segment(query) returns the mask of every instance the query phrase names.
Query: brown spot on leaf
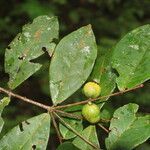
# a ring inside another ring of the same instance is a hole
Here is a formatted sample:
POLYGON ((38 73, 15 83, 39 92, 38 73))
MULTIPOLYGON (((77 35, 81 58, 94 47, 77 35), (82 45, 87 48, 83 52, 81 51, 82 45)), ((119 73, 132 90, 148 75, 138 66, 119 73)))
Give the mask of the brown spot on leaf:
POLYGON ((85 44, 83 40, 82 39, 79 43, 78 48, 81 49, 85 47, 85 44))
POLYGON ((100 73, 105 73, 106 71, 106 70, 103 66, 100 70, 100 73))
POLYGON ((35 32, 34 37, 36 40, 39 40, 41 35, 41 30, 39 30, 35 32))

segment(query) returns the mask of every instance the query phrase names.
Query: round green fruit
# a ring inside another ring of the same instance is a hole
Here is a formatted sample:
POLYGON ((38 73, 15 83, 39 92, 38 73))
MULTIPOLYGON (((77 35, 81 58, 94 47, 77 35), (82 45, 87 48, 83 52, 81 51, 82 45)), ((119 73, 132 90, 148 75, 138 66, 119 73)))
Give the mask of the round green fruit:
POLYGON ((93 82, 89 82, 85 84, 83 88, 83 92, 86 97, 91 98, 96 98, 100 95, 101 91, 101 88, 97 83, 93 82))
POLYGON ((82 110, 82 114, 85 119, 89 122, 93 124, 99 122, 100 120, 100 109, 96 104, 89 102, 89 103, 83 106, 82 110))

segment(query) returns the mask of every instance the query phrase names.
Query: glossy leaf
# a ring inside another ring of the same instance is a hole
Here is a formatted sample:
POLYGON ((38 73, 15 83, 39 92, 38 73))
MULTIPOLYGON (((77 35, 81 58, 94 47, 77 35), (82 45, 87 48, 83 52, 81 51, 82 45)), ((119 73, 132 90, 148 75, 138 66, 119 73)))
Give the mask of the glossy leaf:
MULTIPOLYGON (((73 119, 69 118, 64 118, 64 119, 70 126, 71 124, 71 128, 72 127, 77 131, 80 133, 83 129, 82 121, 80 120, 73 119)), ((60 131, 62 136, 63 136, 64 139, 70 139, 76 137, 76 134, 75 134, 71 131, 65 126, 61 123, 60 122, 59 127, 60 131)))
POLYGON ((58 26, 58 22, 56 17, 41 16, 34 19, 32 24, 25 25, 22 30, 22 33, 19 33, 15 38, 10 44, 5 53, 5 70, 9 75, 9 87, 12 89, 16 88, 19 85, 38 70, 39 70, 42 65, 37 63, 33 63, 32 61, 42 55, 44 52, 41 48, 46 48, 50 55, 52 54, 54 49, 55 45, 53 42, 53 39, 58 38, 58 31, 59 27, 58 26))
POLYGON ((3 127, 4 123, 4 122, 1 116, 2 113, 4 108, 9 104, 10 100, 8 97, 4 97, 0 102, 0 133, 3 127))
POLYGON ((80 150, 78 148, 74 146, 71 142, 65 142, 60 145, 59 146, 57 149, 58 150, 80 150))
MULTIPOLYGON (((104 96, 108 95, 112 93, 116 86, 116 76, 112 71, 111 61, 112 55, 113 50, 112 52, 112 50, 108 50, 101 48, 100 48, 98 52, 98 57, 97 55, 96 63, 95 63, 93 71, 91 75, 91 80, 95 81, 95 82, 99 83, 99 84, 101 87, 101 95, 99 96, 104 96)), ((104 100, 107 100, 108 98, 107 99, 103 99, 104 100)), ((102 101, 102 99, 101 100, 99 101, 102 101)))
MULTIPOLYGON (((99 143, 97 135, 95 126, 93 125, 91 125, 89 126, 82 131, 81 134, 84 138, 88 140, 98 147, 99 147, 99 143)), ((81 150, 93 150, 93 147, 88 144, 79 137, 76 137, 73 142, 73 144, 81 150)))
POLYGON ((140 144, 146 141, 150 136, 150 115, 149 115, 142 117, 136 117, 135 113, 136 113, 138 109, 138 105, 134 104, 128 104, 116 110, 111 121, 110 128, 109 128, 111 132, 110 132, 108 137, 105 142, 106 144, 106 148, 109 150, 115 150, 119 149, 126 150, 130 150, 134 148, 140 144))
POLYGON ((50 130, 50 115, 46 113, 45 113, 38 116, 32 118, 28 120, 23 122, 19 125, 15 127, 6 134, 0 141, 0 150, 8 149, 15 150, 27 150, 37 148, 35 149, 42 150, 46 150, 46 148, 49 136, 50 130))
POLYGON ((131 88, 142 83, 147 80, 150 79, 150 35, 150 25, 147 25, 140 27, 127 34, 116 46, 113 56, 113 66, 117 71, 119 73, 119 77, 117 79, 118 88, 121 90, 123 90, 126 88, 131 88))
POLYGON ((50 67, 50 88, 52 100, 54 104, 60 103, 66 99, 70 96, 82 86, 82 85, 87 79, 92 70, 97 54, 97 49, 94 35, 90 25, 83 27, 73 32, 62 39, 56 47, 54 55, 53 55, 50 67))

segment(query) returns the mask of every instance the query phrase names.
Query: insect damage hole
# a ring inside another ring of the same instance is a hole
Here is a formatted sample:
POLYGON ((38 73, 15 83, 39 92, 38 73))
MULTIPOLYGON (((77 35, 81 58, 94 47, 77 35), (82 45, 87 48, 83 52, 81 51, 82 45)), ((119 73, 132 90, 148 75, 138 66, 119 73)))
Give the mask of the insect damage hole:
POLYGON ((112 73, 116 74, 117 78, 118 77, 120 76, 118 71, 116 70, 118 69, 112 68, 111 69, 112 73))
POLYGON ((31 124, 27 121, 24 122, 28 125, 31 124))
POLYGON ((32 150, 36 150, 36 145, 32 145, 32 150))
POLYGON ((46 47, 42 47, 42 51, 46 53, 47 51, 46 47))
POLYGON ((22 123, 20 123, 19 126, 20 131, 23 132, 24 131, 22 123))
POLYGON ((9 46, 8 45, 7 50, 11 50, 11 47, 9 46))
POLYGON ((24 60, 26 57, 25 53, 24 55, 18 57, 19 60, 24 60))
POLYGON ((42 51, 48 56, 51 57, 52 55, 47 49, 46 47, 42 47, 42 51))

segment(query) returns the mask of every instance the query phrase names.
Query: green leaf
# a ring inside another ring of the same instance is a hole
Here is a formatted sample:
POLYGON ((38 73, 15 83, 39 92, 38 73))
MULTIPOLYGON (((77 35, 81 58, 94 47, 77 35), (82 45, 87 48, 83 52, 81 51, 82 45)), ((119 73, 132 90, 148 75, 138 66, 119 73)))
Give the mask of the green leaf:
POLYGON ((81 110, 83 106, 81 105, 76 105, 74 106, 68 107, 63 109, 64 111, 72 113, 76 112, 79 113, 79 111, 81 115, 81 110))
POLYGON ((150 137, 150 115, 149 115, 142 117, 136 117, 135 113, 136 113, 138 109, 138 105, 134 104, 128 104, 116 110, 113 116, 113 118, 110 125, 110 128, 109 128, 111 132, 110 132, 108 137, 105 142, 106 144, 106 148, 109 150, 130 150, 134 148, 145 141, 150 137))
MULTIPOLYGON (((98 137, 97 136, 96 129, 94 125, 91 125, 89 126, 82 131, 81 134, 83 137, 91 142, 95 145, 97 145, 97 147, 101 147, 99 145, 98 137)), ((73 144, 77 147, 82 150, 93 150, 93 147, 92 147, 84 141, 79 137, 76 137, 73 142, 73 144)))
POLYGON ((56 17, 41 16, 34 19, 32 24, 25 25, 22 30, 22 33, 19 33, 11 43, 10 42, 9 48, 6 49, 5 58, 5 69, 6 73, 8 73, 10 78, 8 83, 10 88, 13 89, 17 87, 19 85, 25 80, 41 68, 42 65, 37 63, 33 63, 32 61, 42 55, 44 52, 42 49, 43 47, 46 48, 49 53, 52 54, 54 49, 55 45, 52 41, 54 40, 52 39, 58 38, 58 28, 59 30, 58 22, 56 17))
POLYGON ((4 122, 1 116, 2 113, 4 108, 9 104, 10 100, 8 97, 4 97, 0 102, 0 133, 3 127, 4 123, 4 122))
POLYGON ((54 104, 56 104, 60 103, 66 99, 70 96, 82 86, 82 85, 87 79, 92 70, 97 54, 97 49, 94 35, 90 25, 83 27, 73 32, 62 39, 56 47, 54 55, 53 55, 50 67, 50 88, 52 100, 54 104))
POLYGON ((19 125, 15 127, 9 132, 1 139, 0 144, 1 145, 0 150, 8 149, 9 150, 28 150, 33 148, 34 147, 37 149, 42 150, 46 150, 46 148, 48 141, 50 130, 50 115, 46 113, 45 113, 38 116, 32 118, 28 120, 23 122, 19 125))
POLYGON ((113 59, 112 64, 113 62, 113 67, 116 69, 119 74, 119 76, 117 79, 118 88, 121 90, 123 90, 126 88, 131 88, 142 83, 147 80, 150 79, 150 35, 150 25, 147 25, 140 27, 127 34, 116 46, 115 51, 114 49, 113 59))
MULTIPOLYGON (((80 133, 83 129, 82 121, 81 120, 77 120, 69 118, 64 118, 65 122, 67 122, 70 126, 71 124, 72 129, 73 128, 80 133)), ((76 134, 75 134, 64 125, 61 123, 60 122, 59 127, 60 131, 62 136, 63 136, 64 139, 70 139, 76 137, 76 134)))
MULTIPOLYGON (((99 83, 99 84, 101 87, 101 95, 99 96, 104 96, 108 95, 112 93, 116 86, 116 76, 112 71, 111 61, 112 55, 113 50, 112 52, 112 50, 108 50, 101 48, 98 52, 98 56, 96 60, 96 63, 95 63, 93 71, 91 75, 91 80, 95 81, 95 82, 99 83)), ((109 98, 107 98, 103 99, 103 100, 107 100, 109 98)), ((102 99, 100 100, 101 101, 102 101, 102 99)))
POLYGON ((59 146, 57 149, 58 150, 80 150, 78 148, 74 146, 71 142, 65 142, 60 145, 59 146))

